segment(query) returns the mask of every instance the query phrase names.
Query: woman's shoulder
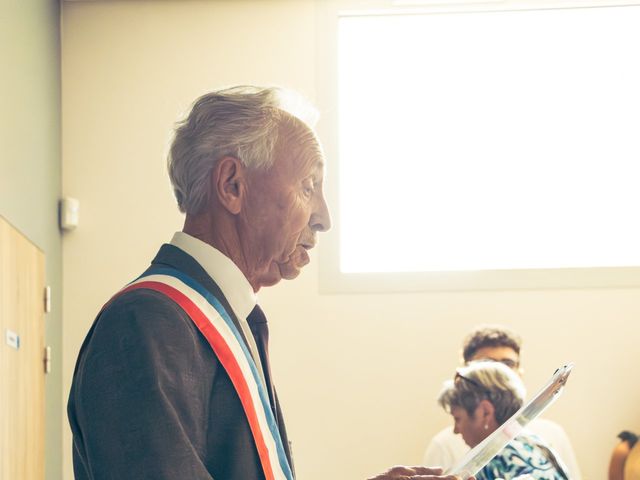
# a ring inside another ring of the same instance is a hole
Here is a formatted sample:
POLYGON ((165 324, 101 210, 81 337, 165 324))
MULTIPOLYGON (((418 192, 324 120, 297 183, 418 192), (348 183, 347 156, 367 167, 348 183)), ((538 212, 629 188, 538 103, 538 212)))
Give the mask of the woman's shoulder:
POLYGON ((499 478, 512 478, 520 475, 529 474, 537 480, 555 480, 564 478, 557 470, 554 465, 550 460, 534 435, 525 433, 518 436, 514 439, 497 455, 483 469, 478 477, 479 480, 491 480, 499 478))

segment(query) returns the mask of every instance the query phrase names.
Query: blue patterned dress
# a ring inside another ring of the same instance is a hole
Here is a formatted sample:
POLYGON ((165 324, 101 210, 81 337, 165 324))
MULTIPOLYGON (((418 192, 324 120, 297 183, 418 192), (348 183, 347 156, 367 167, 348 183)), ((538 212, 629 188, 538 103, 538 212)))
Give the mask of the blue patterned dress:
POLYGON ((517 437, 511 442, 482 469, 476 476, 477 480, 489 480, 500 479, 509 480, 522 475, 528 474, 537 480, 570 480, 566 472, 566 468, 559 458, 537 437, 531 434, 524 434, 517 437))

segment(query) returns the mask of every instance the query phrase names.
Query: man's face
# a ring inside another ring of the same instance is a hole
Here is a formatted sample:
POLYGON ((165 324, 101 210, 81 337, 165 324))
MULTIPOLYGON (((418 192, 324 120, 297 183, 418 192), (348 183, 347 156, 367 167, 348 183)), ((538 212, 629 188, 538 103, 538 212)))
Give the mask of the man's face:
POLYGON ((247 200, 243 210, 243 236, 240 240, 249 266, 248 278, 256 291, 261 287, 275 284, 283 278, 288 279, 295 278, 309 261, 308 250, 317 244, 316 232, 330 229, 330 217, 323 191, 324 165, 322 152, 314 136, 309 130, 301 141, 290 147, 284 139, 277 147, 273 165, 268 169, 249 170, 247 200))
POLYGON ((470 360, 471 361, 476 361, 487 360, 496 361, 504 364, 520 375, 522 373, 519 364, 519 355, 511 347, 503 346, 496 346, 494 347, 485 347, 478 349, 470 360))

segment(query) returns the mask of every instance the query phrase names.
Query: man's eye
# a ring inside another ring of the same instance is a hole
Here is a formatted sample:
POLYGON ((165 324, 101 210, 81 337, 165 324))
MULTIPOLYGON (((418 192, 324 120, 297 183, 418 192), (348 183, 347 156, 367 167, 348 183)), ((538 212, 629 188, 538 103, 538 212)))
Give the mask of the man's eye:
POLYGON ((307 184, 303 185, 303 192, 306 197, 311 197, 313 194, 315 190, 313 184, 307 184))

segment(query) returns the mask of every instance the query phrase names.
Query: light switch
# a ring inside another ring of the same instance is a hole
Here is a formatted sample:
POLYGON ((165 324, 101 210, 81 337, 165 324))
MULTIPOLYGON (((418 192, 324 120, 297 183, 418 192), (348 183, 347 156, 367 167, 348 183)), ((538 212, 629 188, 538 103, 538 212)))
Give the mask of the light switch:
POLYGON ((6 329, 5 338, 6 344, 15 349, 19 349, 20 345, 20 339, 18 334, 12 330, 6 329))

